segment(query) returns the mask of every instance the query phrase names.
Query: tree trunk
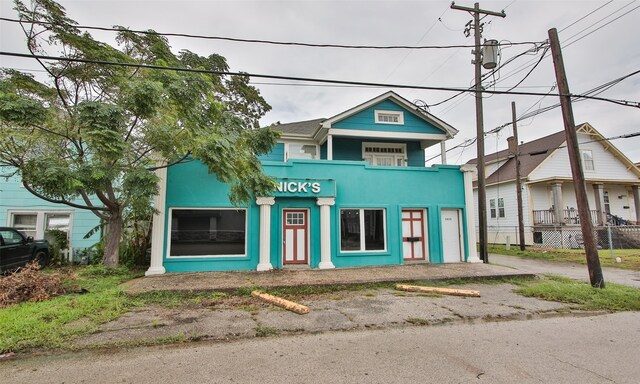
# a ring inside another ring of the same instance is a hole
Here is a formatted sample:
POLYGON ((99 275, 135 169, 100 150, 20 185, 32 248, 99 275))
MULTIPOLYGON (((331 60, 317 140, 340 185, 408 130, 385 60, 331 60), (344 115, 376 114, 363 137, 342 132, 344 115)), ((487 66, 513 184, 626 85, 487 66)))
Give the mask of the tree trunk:
POLYGON ((107 234, 103 259, 103 264, 108 268, 114 268, 118 266, 119 262, 119 252, 121 235, 123 223, 122 213, 119 211, 111 211, 107 223, 107 234))

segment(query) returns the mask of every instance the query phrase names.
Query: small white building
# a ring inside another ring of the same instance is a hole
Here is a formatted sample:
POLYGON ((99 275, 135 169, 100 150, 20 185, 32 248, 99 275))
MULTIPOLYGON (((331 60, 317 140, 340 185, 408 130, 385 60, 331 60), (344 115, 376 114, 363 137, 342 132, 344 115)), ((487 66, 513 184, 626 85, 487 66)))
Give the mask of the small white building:
MULTIPOLYGON (((545 232, 563 230, 570 234, 561 239, 565 248, 581 246, 574 235, 580 230, 580 224, 571 169, 566 144, 566 136, 564 130, 545 137, 519 145, 525 234, 525 244, 530 245, 539 245, 546 241, 545 232)), ((640 224, 640 169, 587 122, 576 127, 581 158, 586 183, 591 219, 595 226, 640 224)), ((501 244, 518 242, 518 225, 515 159, 508 149, 485 156, 488 242, 501 244)), ((474 182, 474 200, 477 208, 477 186, 474 182)), ((476 165, 476 158, 468 162, 476 165)))

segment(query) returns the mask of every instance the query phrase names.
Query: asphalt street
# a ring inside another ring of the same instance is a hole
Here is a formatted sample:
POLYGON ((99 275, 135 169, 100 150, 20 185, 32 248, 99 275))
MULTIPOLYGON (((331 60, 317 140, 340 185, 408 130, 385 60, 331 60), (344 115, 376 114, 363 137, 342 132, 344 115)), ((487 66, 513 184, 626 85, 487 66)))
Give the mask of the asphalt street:
POLYGON ((0 363, 0 383, 139 383, 318 383, 542 383, 636 383, 640 381, 640 366, 637 362, 640 343, 640 312, 626 312, 588 317, 560 317, 523 321, 465 323, 443 326, 419 326, 404 328, 237 340, 233 342, 190 344, 184 347, 144 348, 113 352, 88 352, 11 360, 0 363))
MULTIPOLYGON (((554 274, 582 280, 589 281, 589 276, 587 266, 582 264, 558 262, 551 262, 527 258, 501 255, 495 254, 489 254, 489 263, 506 266, 514 268, 523 273, 544 274, 554 274)), ((612 282, 640 288, 640 271, 636 271, 613 268, 602 268, 605 282, 612 282)))

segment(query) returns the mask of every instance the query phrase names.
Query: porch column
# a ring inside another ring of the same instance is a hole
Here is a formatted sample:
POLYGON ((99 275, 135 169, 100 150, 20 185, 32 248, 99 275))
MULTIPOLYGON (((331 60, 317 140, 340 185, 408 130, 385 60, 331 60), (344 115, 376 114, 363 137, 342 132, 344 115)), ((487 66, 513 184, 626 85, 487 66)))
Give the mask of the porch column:
POLYGON ((634 185, 632 186, 632 190, 633 196, 635 209, 636 219, 637 224, 640 224, 640 186, 638 185, 634 185))
POLYGON ((445 165, 447 164, 446 153, 446 147, 445 142, 444 140, 440 142, 441 150, 441 162, 444 166, 445 165))
POLYGON ((333 150, 332 135, 329 134, 327 137, 327 160, 333 160, 333 150))
POLYGON ((463 173, 465 200, 465 208, 467 228, 467 235, 468 253, 467 262, 480 263, 483 261, 478 257, 475 222, 475 213, 473 189, 472 181, 476 170, 476 165, 465 164, 460 167, 460 169, 463 173))
POLYGON ((321 250, 321 260, 318 267, 320 269, 333 269, 335 267, 331 260, 331 232, 330 209, 331 206, 335 205, 335 200, 334 196, 329 198, 317 198, 317 204, 320 208, 320 238, 321 242, 320 246, 321 250))
POLYGON ((163 265, 164 238, 165 234, 165 224, 166 220, 165 216, 166 194, 167 169, 163 167, 156 170, 155 173, 158 178, 158 193, 154 199, 154 206, 157 212, 153 215, 152 222, 152 229, 150 266, 145 273, 145 276, 164 274, 166 270, 163 265))
POLYGON ((268 271, 274 269, 270 261, 270 251, 271 243, 270 245, 271 233, 271 207, 275 202, 275 197, 257 197, 256 204, 260 206, 260 220, 259 263, 257 267, 257 271, 268 271))
POLYGON ((594 184, 593 186, 595 198, 596 207, 597 215, 596 220, 597 218, 597 225, 602 226, 606 221, 606 213, 604 207, 604 184, 594 184))
POLYGON ((551 184, 552 188, 553 201, 554 209, 554 224, 561 224, 564 222, 563 211, 562 187, 562 182, 556 182, 551 184))

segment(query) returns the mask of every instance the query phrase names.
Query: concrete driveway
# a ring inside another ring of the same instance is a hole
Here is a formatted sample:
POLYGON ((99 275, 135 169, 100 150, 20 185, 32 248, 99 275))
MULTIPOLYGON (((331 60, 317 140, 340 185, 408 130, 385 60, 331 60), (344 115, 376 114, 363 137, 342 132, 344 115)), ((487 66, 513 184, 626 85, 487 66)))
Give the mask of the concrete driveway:
MULTIPOLYGON (((589 281, 589 276, 587 266, 581 264, 562 262, 552 262, 521 257, 501 255, 497 254, 490 254, 489 259, 490 263, 510 267, 515 269, 523 273, 544 274, 554 274, 582 280, 589 281)), ((640 271, 635 271, 613 268, 603 268, 603 273, 605 282, 612 282, 640 288, 640 271)))

